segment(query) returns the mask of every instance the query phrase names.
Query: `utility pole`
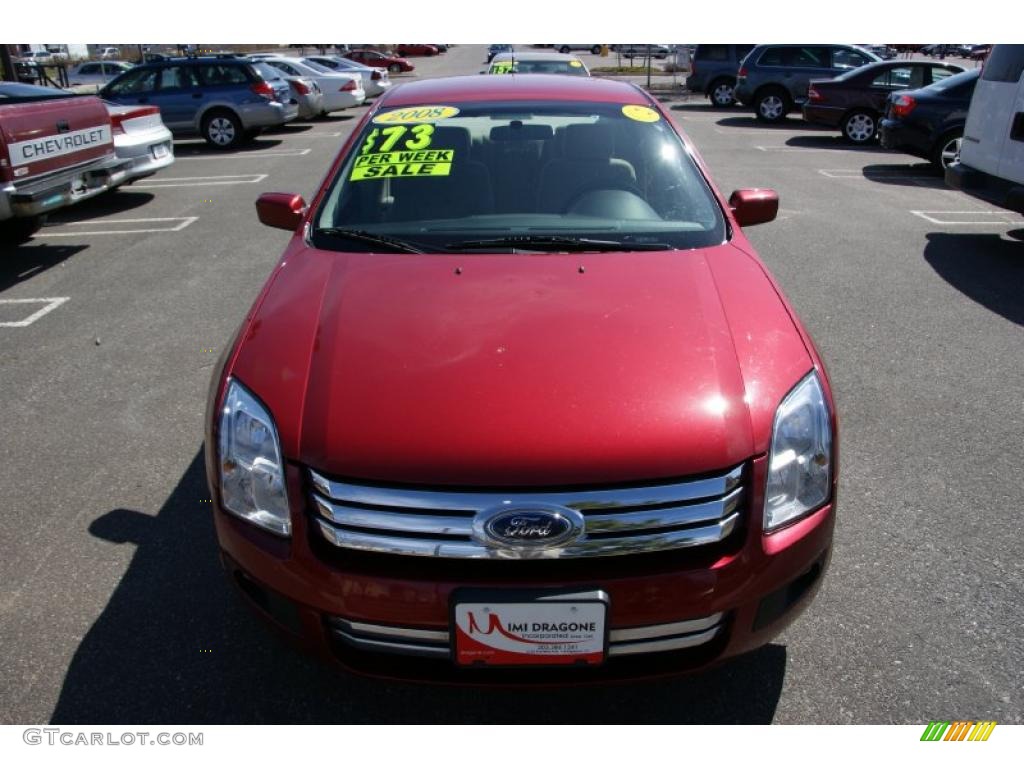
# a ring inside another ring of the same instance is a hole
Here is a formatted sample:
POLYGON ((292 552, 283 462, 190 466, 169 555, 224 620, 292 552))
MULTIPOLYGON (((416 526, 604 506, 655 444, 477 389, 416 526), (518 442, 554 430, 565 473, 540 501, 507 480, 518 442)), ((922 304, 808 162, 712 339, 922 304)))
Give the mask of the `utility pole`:
POLYGON ((647 59, 646 88, 649 92, 651 87, 651 47, 648 43, 646 52, 647 54, 647 59))
POLYGON ((7 44, 0 44, 0 62, 2 65, 4 79, 10 81, 17 82, 18 78, 15 69, 14 62, 7 44))

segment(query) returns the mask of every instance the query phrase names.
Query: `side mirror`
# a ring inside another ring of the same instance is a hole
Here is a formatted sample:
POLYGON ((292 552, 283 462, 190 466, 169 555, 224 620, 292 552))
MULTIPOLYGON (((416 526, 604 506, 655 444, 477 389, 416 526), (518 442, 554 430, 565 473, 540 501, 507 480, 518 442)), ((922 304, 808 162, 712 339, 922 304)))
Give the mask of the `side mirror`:
POLYGON ((256 201, 257 214, 260 222, 268 226, 282 229, 294 232, 299 227, 306 210, 306 205, 302 195, 287 193, 262 193, 256 201))
POLYGON ((729 203, 737 223, 742 227, 765 223, 772 221, 777 217, 779 202, 778 195, 774 190, 754 188, 737 190, 733 192, 729 199, 729 203))

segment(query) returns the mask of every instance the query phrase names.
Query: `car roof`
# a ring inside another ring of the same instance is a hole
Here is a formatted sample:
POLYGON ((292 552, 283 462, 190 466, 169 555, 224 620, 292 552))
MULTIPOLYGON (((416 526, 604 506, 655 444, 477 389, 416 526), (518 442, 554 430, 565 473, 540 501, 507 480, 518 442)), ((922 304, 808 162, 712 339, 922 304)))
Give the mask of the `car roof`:
POLYGON ((579 57, 571 54, 563 54, 555 52, 504 52, 496 55, 492 61, 518 60, 527 61, 579 61, 579 57))
POLYGON ((653 102, 643 91, 630 83, 598 78, 570 77, 563 75, 532 74, 522 77, 511 76, 498 78, 488 75, 477 75, 440 78, 409 82, 388 93, 382 100, 390 107, 412 105, 443 104, 447 101, 458 102, 481 102, 507 100, 531 100, 573 102, 607 102, 648 105, 653 102))

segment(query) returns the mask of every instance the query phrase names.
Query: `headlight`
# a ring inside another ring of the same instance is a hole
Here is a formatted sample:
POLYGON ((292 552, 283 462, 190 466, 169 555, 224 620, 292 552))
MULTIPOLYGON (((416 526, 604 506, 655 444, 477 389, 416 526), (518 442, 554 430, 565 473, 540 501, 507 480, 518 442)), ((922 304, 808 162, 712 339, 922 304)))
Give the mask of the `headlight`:
POLYGON ((764 510, 764 531, 771 531, 822 505, 830 496, 832 471, 832 436, 830 412, 817 374, 812 372, 799 383, 784 399, 777 409, 773 427, 764 510))
POLYGON ((219 468, 222 503, 226 510, 239 517, 279 535, 290 536, 290 517, 284 481, 283 466, 277 432, 270 414, 241 384, 231 378, 228 383, 222 406, 219 428, 219 468))

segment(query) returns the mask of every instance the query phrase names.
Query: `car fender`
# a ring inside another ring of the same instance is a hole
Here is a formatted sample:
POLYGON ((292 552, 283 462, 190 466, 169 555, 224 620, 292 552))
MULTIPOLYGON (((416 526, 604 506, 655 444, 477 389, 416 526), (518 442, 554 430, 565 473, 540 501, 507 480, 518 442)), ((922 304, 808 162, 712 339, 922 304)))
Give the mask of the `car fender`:
POLYGON ((197 112, 193 127, 197 133, 201 132, 202 122, 205 116, 210 110, 217 109, 225 109, 237 115, 244 125, 245 123, 243 110, 239 108, 239 103, 223 99, 217 99, 204 104, 197 112))

